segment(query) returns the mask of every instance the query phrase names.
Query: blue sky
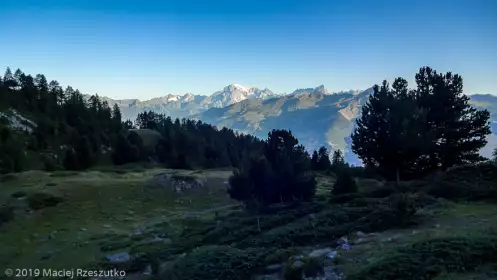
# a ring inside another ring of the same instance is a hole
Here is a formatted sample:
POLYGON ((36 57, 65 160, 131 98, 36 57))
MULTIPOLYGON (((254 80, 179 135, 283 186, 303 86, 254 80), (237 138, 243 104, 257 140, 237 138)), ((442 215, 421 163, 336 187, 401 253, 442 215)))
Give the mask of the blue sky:
POLYGON ((271 89, 276 92, 290 92, 298 88, 313 87, 323 84, 331 91, 366 88, 385 79, 391 80, 399 75, 412 81, 415 73, 421 66, 428 65, 440 71, 451 71, 463 75, 466 93, 497 93, 497 1, 493 0, 367 0, 321 1, 305 0, 199 1, 177 0, 170 1, 58 0, 1 0, 0 13, 0 66, 18 68, 30 74, 42 73, 64 85, 71 85, 85 93, 96 93, 116 98, 147 98, 169 94, 182 94, 186 93, 209 94, 229 84, 234 83, 271 89))

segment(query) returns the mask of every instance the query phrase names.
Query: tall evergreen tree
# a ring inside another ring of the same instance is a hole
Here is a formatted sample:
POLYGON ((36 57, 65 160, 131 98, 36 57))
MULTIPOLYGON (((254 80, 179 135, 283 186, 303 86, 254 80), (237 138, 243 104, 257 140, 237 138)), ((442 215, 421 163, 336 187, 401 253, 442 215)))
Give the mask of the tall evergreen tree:
POLYGON ((317 151, 315 150, 312 155, 311 160, 311 166, 312 170, 320 170, 319 161, 319 156, 317 151))
POLYGON ((268 205, 274 203, 291 201, 296 200, 309 200, 314 196, 316 184, 315 178, 310 175, 311 163, 310 157, 302 145, 298 145, 298 140, 294 137, 290 131, 282 130, 273 130, 268 134, 268 138, 265 144, 264 154, 257 157, 251 160, 250 164, 239 172, 235 172, 230 179, 230 190, 228 192, 233 198, 242 200, 246 203, 253 202, 254 199, 263 205, 268 205))
POLYGON ((473 163, 483 160, 478 151, 487 144, 487 135, 491 134, 489 121, 490 115, 487 110, 478 110, 469 104, 469 97, 463 94, 463 81, 461 76, 450 72, 443 74, 435 71, 428 67, 422 67, 416 77, 417 88, 415 92, 415 96, 420 108, 427 111, 426 130, 431 132, 435 137, 429 152, 428 159, 431 169, 436 169, 440 167, 445 169, 455 165, 466 163, 473 163))
POLYGON ((329 156, 329 152, 327 148, 323 146, 319 148, 318 155, 318 165, 320 170, 329 170, 331 167, 331 162, 329 156))
POLYGON ((403 176, 418 176, 439 169, 444 169, 458 164, 482 160, 477 151, 486 144, 486 137, 490 132, 488 121, 490 114, 486 111, 479 111, 470 106, 468 102, 469 98, 462 94, 462 79, 459 75, 445 74, 439 74, 424 66, 416 76, 417 89, 412 91, 408 90, 406 81, 401 78, 395 79, 392 90, 385 80, 380 88, 377 84, 367 103, 362 109, 361 117, 357 121, 357 127, 352 135, 352 149, 363 161, 365 165, 376 169, 387 178, 400 180, 403 176))

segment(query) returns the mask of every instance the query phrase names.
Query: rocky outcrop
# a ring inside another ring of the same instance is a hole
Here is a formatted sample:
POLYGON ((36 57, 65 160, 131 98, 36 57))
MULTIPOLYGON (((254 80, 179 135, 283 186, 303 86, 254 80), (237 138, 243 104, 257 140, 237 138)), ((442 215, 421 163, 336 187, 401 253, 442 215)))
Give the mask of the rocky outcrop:
POLYGON ((164 187, 172 188, 175 192, 180 193, 192 189, 199 188, 204 186, 204 182, 196 177, 187 175, 180 175, 165 173, 167 174, 161 174, 154 176, 153 181, 154 179, 154 185, 158 185, 164 187))
POLYGON ((29 133, 33 133, 33 129, 37 127, 36 123, 26 118, 20 114, 20 113, 13 109, 11 109, 6 112, 0 112, 0 119, 4 118, 5 119, 7 120, 9 126, 13 129, 19 131, 24 131, 29 133))

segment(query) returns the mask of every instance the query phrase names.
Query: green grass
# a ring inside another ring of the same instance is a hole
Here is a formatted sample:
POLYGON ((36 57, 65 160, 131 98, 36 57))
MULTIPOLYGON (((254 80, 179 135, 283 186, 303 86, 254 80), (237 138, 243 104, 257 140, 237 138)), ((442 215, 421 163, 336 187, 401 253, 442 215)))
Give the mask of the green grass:
MULTIPOLYGON (((203 188, 193 189, 183 193, 175 193, 170 187, 154 185, 153 175, 165 172, 173 172, 184 177, 192 171, 152 169, 138 172, 101 172, 97 171, 79 172, 58 171, 52 173, 33 171, 13 175, 4 175, 0 193, 0 202, 17 205, 15 220, 2 225, 0 233, 0 266, 5 267, 46 267, 57 268, 80 267, 84 264, 96 261, 103 257, 102 241, 93 238, 105 234, 113 238, 117 236, 128 236, 137 227, 164 220, 170 217, 179 217, 187 211, 197 211, 194 215, 202 215, 201 210, 233 203, 225 193, 225 185, 218 183, 227 179, 231 172, 221 171, 206 172, 197 175, 210 179, 203 188), (64 201, 56 206, 30 212, 22 200, 12 197, 12 194, 21 191, 30 194, 41 192, 47 192, 63 197, 64 201)), ((108 245, 123 248, 128 247, 127 240, 107 240, 108 245)))

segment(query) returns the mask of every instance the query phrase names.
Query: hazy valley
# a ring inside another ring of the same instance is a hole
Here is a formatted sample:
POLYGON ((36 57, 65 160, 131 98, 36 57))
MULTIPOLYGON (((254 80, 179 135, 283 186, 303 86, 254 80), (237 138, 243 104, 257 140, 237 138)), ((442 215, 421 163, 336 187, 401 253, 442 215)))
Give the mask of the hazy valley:
MULTIPOLYGON (((353 164, 360 164, 359 159, 350 151, 350 135, 354 128, 355 121, 361 112, 361 106, 365 103, 372 92, 372 88, 364 90, 346 91, 331 93, 322 86, 314 88, 298 89, 288 94, 276 94, 268 89, 261 90, 233 84, 209 96, 188 94, 182 95, 169 95, 144 101, 136 99, 122 100, 116 100, 104 97, 110 104, 118 104, 125 119, 135 120, 138 114, 145 111, 151 111, 164 114, 173 118, 188 118, 197 119, 217 126, 231 128, 240 132, 251 134, 264 139, 271 129, 290 129, 306 147, 310 151, 315 150, 324 145, 331 149, 340 149, 344 151, 346 160, 353 164)), ((489 110, 491 114, 491 127, 493 134, 488 137, 489 144, 481 152, 483 156, 490 157, 493 149, 497 144, 497 96, 488 94, 473 94, 470 101, 479 109, 489 110)))

